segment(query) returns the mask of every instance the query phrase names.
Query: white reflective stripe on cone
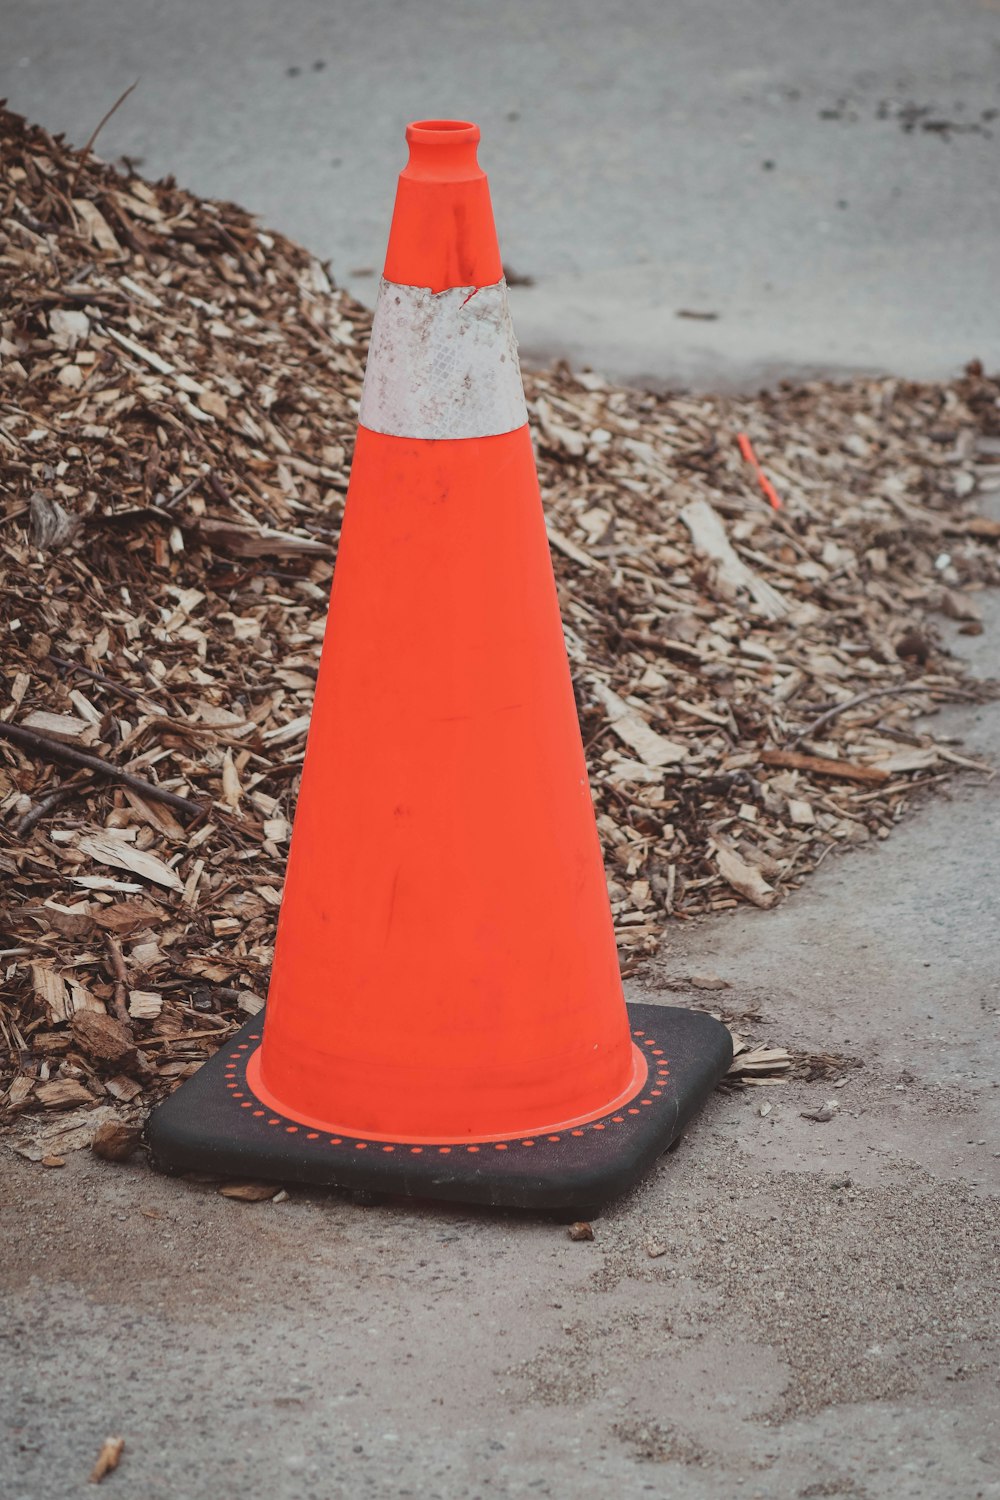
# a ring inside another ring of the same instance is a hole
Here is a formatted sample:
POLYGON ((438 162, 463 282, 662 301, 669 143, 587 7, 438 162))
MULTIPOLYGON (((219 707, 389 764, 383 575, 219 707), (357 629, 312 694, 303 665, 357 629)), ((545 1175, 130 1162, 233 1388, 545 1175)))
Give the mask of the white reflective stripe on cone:
POLYGON ((505 281, 483 287, 454 288, 435 294, 427 288, 400 285, 382 279, 377 300, 359 416, 362 426, 382 434, 421 439, 458 439, 498 435, 518 429, 528 421, 514 335, 508 308, 505 281))

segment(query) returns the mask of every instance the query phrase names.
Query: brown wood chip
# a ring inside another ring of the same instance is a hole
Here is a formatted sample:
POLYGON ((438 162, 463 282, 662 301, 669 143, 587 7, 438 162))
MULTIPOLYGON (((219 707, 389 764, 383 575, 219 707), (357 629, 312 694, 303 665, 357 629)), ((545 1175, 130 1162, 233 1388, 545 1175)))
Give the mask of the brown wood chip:
POLYGON ((129 1126, 120 1122, 109 1122, 98 1127, 91 1144, 92 1152, 103 1160, 120 1163, 128 1160, 141 1143, 141 1127, 129 1126))
POLYGON ((886 782, 891 779, 889 772, 875 766, 865 765, 792 751, 764 750, 759 758, 766 765, 808 771, 820 776, 872 783, 886 782))
POLYGON ((220 1195, 234 1200, 253 1203, 265 1201, 272 1199, 279 1193, 280 1187, 275 1184, 252 1182, 225 1184, 218 1190, 220 1195))
POLYGON ((94 1096, 78 1081, 71 1079, 58 1079, 38 1084, 35 1090, 35 1099, 47 1110, 66 1109, 85 1104, 94 1102, 94 1096))
POLYGON ((73 1016, 71 1027, 73 1036, 91 1058, 98 1063, 113 1065, 117 1069, 129 1070, 137 1065, 137 1051, 132 1033, 122 1022, 104 1013, 98 1013, 88 1010, 82 1010, 73 1016))

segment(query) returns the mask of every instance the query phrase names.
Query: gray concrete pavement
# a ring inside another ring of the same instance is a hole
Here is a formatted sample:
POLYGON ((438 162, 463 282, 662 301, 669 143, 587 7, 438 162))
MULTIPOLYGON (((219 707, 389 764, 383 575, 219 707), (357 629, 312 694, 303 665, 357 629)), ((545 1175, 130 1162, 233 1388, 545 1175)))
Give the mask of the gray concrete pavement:
MULTIPOLYGON (((776 1042, 846 1058, 840 1077, 715 1098, 682 1144, 580 1244, 539 1221, 404 1208, 361 1210, 319 1193, 253 1206, 79 1153, 52 1172, 2 1151, 0 1202, 0 1490, 14 1500, 61 1500, 80 1493, 103 1437, 121 1432, 128 1448, 107 1489, 124 1500, 174 1500, 534 1497, 801 1500, 1000 1500, 997 1196, 1000 1192, 996 931, 1000 825, 995 788, 974 775, 874 850, 832 860, 783 907, 679 927, 642 997, 705 1002, 685 977, 712 968, 734 986, 712 998, 776 1042), (800 1116, 832 1096, 842 1107, 825 1125, 800 1116)), ((363 297, 382 250, 402 121, 422 113, 470 113, 481 119, 508 264, 537 283, 516 291, 521 342, 536 353, 568 352, 616 372, 716 385, 811 369, 890 368, 914 375, 944 375, 972 354, 997 362, 997 130, 998 0, 687 4, 351 4, 113 0, 3 2, 0 86, 16 108, 80 140, 135 75, 143 82, 102 138, 103 155, 126 152, 204 192, 238 198, 325 255, 363 297), (714 323, 676 318, 679 308, 719 312, 714 323)), ((1000 706, 952 711, 948 722, 974 755, 996 752, 1000 706)), ((999 659, 1000 601, 985 596, 986 634, 957 641, 985 675, 999 659)))
MULTIPOLYGON (((799 1500, 1000 1500, 999 1320, 1000 1087, 996 1066, 1000 987, 996 948, 1000 824, 996 785, 972 775, 873 850, 832 859, 781 907, 677 926, 642 998, 705 1003, 687 977, 712 968, 733 986, 712 996, 732 1019, 755 1010, 754 1033, 802 1052, 842 1058, 828 1078, 715 1097, 686 1137, 637 1190, 596 1223, 593 1243, 571 1243, 564 1228, 519 1218, 406 1207, 359 1209, 331 1196, 296 1191, 282 1204, 239 1205, 202 1186, 155 1177, 140 1160, 118 1169, 79 1153, 56 1171, 4 1154, 0 1190, 0 1463, 9 1500, 62 1500, 79 1493, 104 1436, 123 1434, 128 1448, 108 1491, 127 1500, 223 1500, 243 1494, 278 1500, 483 1500, 531 1497, 799 1500), (801 1117, 832 1097, 841 1108, 826 1124, 801 1117)), ((996 751, 1000 704, 949 711, 945 727, 975 756, 996 751)), ((982 596, 987 633, 955 641, 981 671, 993 670, 1000 641, 1000 597, 982 596)))
POLYGON ((1 0, 0 90, 13 106, 81 143, 117 95, 137 77, 140 86, 101 136, 103 155, 142 157, 147 174, 171 173, 199 192, 234 198, 333 261, 336 274, 369 302, 380 265, 405 119, 438 115, 470 116, 481 121, 506 261, 537 284, 516 289, 514 313, 528 355, 568 354, 619 376, 719 385, 754 385, 787 373, 876 369, 929 377, 948 376, 974 355, 995 365, 1000 345, 1000 0, 800 0, 711 0, 667 5, 655 0, 513 0, 493 5, 454 0, 282 0, 31 0, 1 0), (682 310, 718 314, 714 322, 679 318, 682 310))

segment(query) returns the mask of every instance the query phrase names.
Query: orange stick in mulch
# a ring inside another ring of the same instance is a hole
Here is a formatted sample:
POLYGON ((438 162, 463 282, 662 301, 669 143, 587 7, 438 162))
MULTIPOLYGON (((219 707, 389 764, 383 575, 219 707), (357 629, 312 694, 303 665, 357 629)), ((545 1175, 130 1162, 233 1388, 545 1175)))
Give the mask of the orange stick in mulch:
POLYGON ((266 1012, 156 1113, 149 1132, 155 1162, 169 1169, 201 1168, 380 1191, 581 1213, 626 1187, 667 1145, 729 1064, 729 1034, 711 1018, 694 1012, 624 1004, 604 871, 562 630, 487 181, 477 161, 478 127, 464 122, 427 121, 408 127, 410 159, 400 178, 360 409, 360 424, 292 842, 266 1012))
POLYGON ((737 442, 744 459, 753 469, 759 485, 773 509, 782 509, 782 501, 764 472, 757 457, 748 434, 740 431, 737 435, 737 442))

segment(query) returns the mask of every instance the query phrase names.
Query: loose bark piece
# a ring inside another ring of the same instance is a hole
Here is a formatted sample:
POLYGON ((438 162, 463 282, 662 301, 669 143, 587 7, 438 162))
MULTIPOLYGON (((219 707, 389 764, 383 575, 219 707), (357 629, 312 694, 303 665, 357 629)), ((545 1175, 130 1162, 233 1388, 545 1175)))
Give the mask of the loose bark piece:
MULTIPOLYGON (((21 726, 0 725, 1 736, 20 744, 22 748, 41 749, 45 739, 67 744, 77 741, 92 728, 88 721, 73 715, 52 713, 42 710, 36 710, 27 716, 21 726), (10 731, 19 728, 27 732, 19 737, 10 731)), ((66 760, 65 754, 59 758, 66 760)))
POLYGON ((310 556, 328 558, 334 556, 334 550, 329 544, 314 538, 296 536, 265 527, 255 530, 205 518, 198 523, 197 536, 209 546, 242 557, 251 558, 272 556, 283 557, 310 556))
POLYGON ((133 990, 129 994, 128 1008, 130 1016, 136 1019, 145 1020, 156 1019, 161 1013, 163 1005, 163 999, 161 993, 149 991, 133 990))
POLYGON ((125 1029, 129 1029, 129 1014, 127 1006, 128 992, 128 977, 121 949, 109 930, 104 932, 104 944, 111 966, 114 979, 113 1003, 115 1015, 119 1022, 125 1029))
POLYGON ((783 1048, 754 1047, 748 1049, 735 1059, 730 1071, 736 1073, 753 1073, 787 1071, 792 1065, 791 1055, 783 1048))
POLYGON ((90 1146, 98 1129, 106 1124, 119 1122, 116 1111, 111 1106, 95 1104, 91 1100, 87 1105, 79 1106, 63 1113, 53 1112, 33 1117, 22 1117, 25 1134, 19 1133, 12 1146, 16 1153, 28 1160, 40 1162, 48 1155, 64 1156, 90 1146))
POLYGON ((34 1096, 45 1109, 68 1109, 93 1101, 93 1095, 78 1081, 71 1079, 59 1079, 37 1084, 34 1096))
POLYGON ((53 497, 37 494, 32 497, 30 504, 29 532, 33 545, 42 551, 64 548, 70 544, 82 529, 81 517, 65 510, 53 497))
POLYGON ((92 1152, 103 1160, 119 1163, 127 1161, 134 1153, 141 1143, 142 1132, 141 1127, 127 1125, 122 1122, 108 1122, 98 1127, 91 1143, 92 1152))
POLYGON ((47 1007, 51 1020, 55 1022, 67 1020, 70 1014, 66 985, 62 976, 43 964, 33 962, 31 966, 32 986, 35 993, 47 1007))
POLYGON ((115 1069, 127 1071, 137 1067, 138 1058, 134 1040, 130 1029, 115 1017, 83 1010, 72 1016, 71 1029, 74 1037, 88 1055, 96 1061, 112 1065, 115 1069))

